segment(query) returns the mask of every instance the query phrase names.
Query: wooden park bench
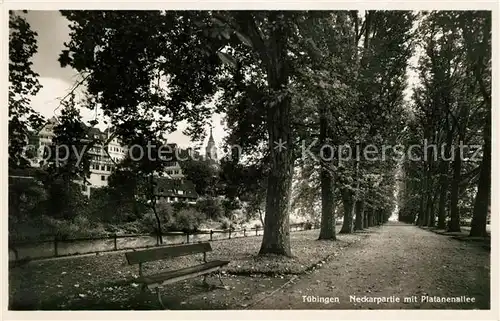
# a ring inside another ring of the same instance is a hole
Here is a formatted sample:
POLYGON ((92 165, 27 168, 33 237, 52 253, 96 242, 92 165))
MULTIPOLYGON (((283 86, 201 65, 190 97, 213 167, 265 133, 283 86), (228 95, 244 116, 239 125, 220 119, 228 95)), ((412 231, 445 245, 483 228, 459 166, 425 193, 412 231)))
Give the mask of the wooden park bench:
POLYGON ((224 285, 221 278, 221 268, 231 262, 229 261, 215 260, 211 261, 207 261, 207 252, 213 251, 209 242, 191 244, 170 246, 129 252, 125 253, 129 265, 139 264, 139 279, 137 280, 141 285, 142 294, 146 289, 155 290, 160 304, 164 309, 165 307, 161 299, 160 288, 164 285, 169 284, 203 275, 203 285, 208 286, 206 278, 210 273, 219 272, 218 277, 222 286, 224 285), (143 275, 143 264, 147 262, 152 262, 177 257, 198 254, 203 253, 203 263, 198 265, 190 266, 176 270, 170 270, 150 275, 143 275))

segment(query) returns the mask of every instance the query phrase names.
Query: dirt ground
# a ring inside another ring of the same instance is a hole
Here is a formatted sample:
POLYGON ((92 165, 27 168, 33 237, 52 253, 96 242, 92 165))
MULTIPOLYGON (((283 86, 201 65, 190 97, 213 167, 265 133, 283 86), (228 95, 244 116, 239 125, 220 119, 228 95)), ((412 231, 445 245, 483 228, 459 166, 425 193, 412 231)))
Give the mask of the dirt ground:
MULTIPOLYGON (((478 243, 460 241, 413 226, 400 223, 390 223, 350 235, 338 235, 338 242, 317 241, 317 231, 302 232, 293 237, 292 244, 297 257, 278 261, 271 258, 252 258, 251 253, 256 253, 261 238, 256 238, 253 243, 243 239, 233 242, 214 243, 215 257, 231 254, 234 262, 222 277, 225 287, 214 287, 220 283, 216 277, 210 277, 208 282, 215 286, 210 289, 203 288, 201 277, 173 284, 162 290, 163 301, 170 310, 263 309, 488 309, 490 305, 490 253, 478 243), (422 296, 451 297, 465 296, 475 302, 463 303, 422 302, 422 296), (376 298, 395 301, 398 297, 401 302, 375 303, 361 302, 370 298, 376 298), (278 274, 258 273, 259 269, 265 272, 280 270, 278 274), (411 302, 404 302, 404 297, 417 297, 411 302)), ((9 275, 10 309, 19 310, 31 309, 56 310, 152 310, 161 309, 155 295, 151 293, 141 296, 138 284, 129 281, 136 271, 124 262, 124 254, 95 258, 83 258, 54 262, 35 263, 11 269, 9 275)), ((175 264, 185 264, 180 260, 176 260, 175 264)))
MULTIPOLYGON (((352 245, 365 239, 367 235, 361 234, 346 235, 336 242, 318 241, 318 229, 291 233, 293 257, 287 258, 272 256, 256 257, 261 243, 261 236, 242 238, 212 242, 213 251, 207 255, 209 260, 231 260, 230 264, 225 268, 223 277, 225 288, 213 288, 207 291, 202 285, 202 278, 200 277, 169 285, 162 290, 163 301, 171 309, 209 309, 242 308, 252 303, 255 298, 267 295, 295 276, 320 266, 326 258, 338 256, 352 245)), ((135 280, 138 276, 138 268, 127 264, 124 253, 108 253, 97 255, 71 257, 40 261, 34 261, 27 264, 14 265, 9 268, 9 308, 13 310, 47 310, 160 309, 156 296, 150 293, 140 297, 140 287, 135 280)), ((195 255, 148 263, 144 267, 146 275, 184 267, 201 263, 203 255, 195 255)), ((219 284, 218 278, 213 276, 208 279, 214 286, 219 284)))
POLYGON ((296 284, 285 288, 258 304, 258 309, 490 309, 490 253, 479 244, 462 242, 409 225, 398 223, 390 223, 372 231, 368 239, 347 251, 337 260, 331 260, 318 271, 300 279, 296 284), (467 296, 471 303, 429 302, 431 299, 422 300, 422 296, 451 297, 467 296), (369 297, 378 297, 381 303, 368 303, 369 297), (404 297, 416 296, 416 300, 404 302, 404 297), (315 299, 320 302, 307 302, 315 299))

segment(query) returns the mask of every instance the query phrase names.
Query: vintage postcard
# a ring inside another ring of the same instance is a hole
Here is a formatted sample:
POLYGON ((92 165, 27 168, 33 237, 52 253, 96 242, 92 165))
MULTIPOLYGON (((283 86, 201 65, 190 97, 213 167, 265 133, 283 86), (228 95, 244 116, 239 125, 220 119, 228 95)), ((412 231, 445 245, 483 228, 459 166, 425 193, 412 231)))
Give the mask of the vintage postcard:
POLYGON ((493 179, 495 173, 494 87, 498 50, 498 14, 493 2, 456 4, 382 3, 267 4, 206 2, 197 4, 139 3, 37 4, 4 2, 4 71, 8 74, 5 119, 4 217, 6 276, 5 319, 40 318, 47 311, 65 312, 66 318, 97 318, 82 311, 115 311, 118 318, 150 318, 144 313, 154 311, 158 319, 195 318, 208 319, 243 318, 360 318, 498 318, 498 255, 493 179))

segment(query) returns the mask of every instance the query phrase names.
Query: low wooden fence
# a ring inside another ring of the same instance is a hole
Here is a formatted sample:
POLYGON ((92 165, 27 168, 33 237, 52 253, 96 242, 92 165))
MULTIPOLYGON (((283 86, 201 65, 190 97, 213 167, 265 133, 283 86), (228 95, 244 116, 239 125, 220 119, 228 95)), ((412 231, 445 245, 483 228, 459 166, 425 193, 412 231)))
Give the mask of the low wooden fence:
MULTIPOLYGON (((9 242, 9 261, 13 262, 19 261, 58 257, 105 252, 109 252, 159 246, 159 240, 156 234, 134 234, 132 235, 116 235, 100 237, 62 239, 55 237, 44 241, 28 242, 9 242)), ((263 234, 263 228, 256 228, 233 230, 213 230, 199 231, 194 233, 176 232, 167 232, 162 234, 163 245, 171 245, 212 241, 217 241, 245 237, 258 236, 263 234)), ((290 232, 301 231, 311 228, 318 228, 304 223, 290 224, 290 232)))

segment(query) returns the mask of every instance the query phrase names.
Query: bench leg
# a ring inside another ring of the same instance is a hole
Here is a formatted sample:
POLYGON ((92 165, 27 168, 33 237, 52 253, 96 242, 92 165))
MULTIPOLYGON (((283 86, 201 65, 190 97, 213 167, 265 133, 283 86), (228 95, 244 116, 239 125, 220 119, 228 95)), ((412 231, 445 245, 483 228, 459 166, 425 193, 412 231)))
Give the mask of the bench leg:
POLYGON ((225 286, 221 278, 221 274, 222 275, 220 268, 218 272, 218 277, 220 282, 222 286, 225 286))
POLYGON ((160 288, 158 287, 156 287, 156 291, 157 297, 161 307, 164 309, 166 309, 165 305, 164 305, 161 297, 160 288))
POLYGON ((210 287, 209 283, 206 281, 207 277, 207 275, 204 275, 203 278, 203 286, 208 288, 209 287, 210 287))

